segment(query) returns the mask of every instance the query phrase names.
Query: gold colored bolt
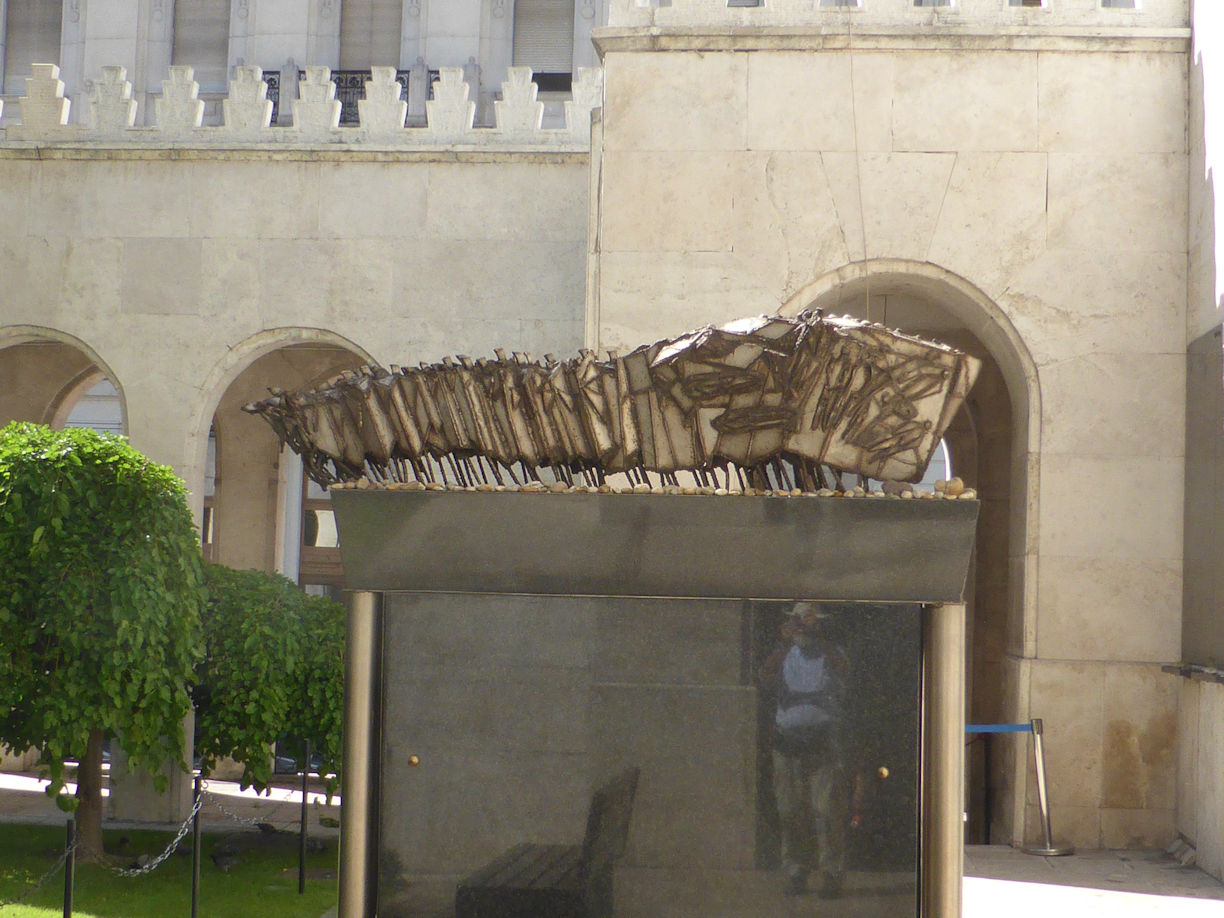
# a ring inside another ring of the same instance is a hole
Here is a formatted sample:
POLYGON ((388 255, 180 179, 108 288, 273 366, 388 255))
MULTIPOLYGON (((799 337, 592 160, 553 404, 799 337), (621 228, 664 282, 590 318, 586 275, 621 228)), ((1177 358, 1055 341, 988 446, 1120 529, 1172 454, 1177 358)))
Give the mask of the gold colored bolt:
POLYGON ((409 756, 408 761, 409 766, 414 767, 418 766, 420 763, 420 759, 418 755, 413 754, 409 756))
POLYGON ((877 774, 880 779, 887 779, 890 774, 889 768, 886 766, 880 766, 877 770, 877 774))

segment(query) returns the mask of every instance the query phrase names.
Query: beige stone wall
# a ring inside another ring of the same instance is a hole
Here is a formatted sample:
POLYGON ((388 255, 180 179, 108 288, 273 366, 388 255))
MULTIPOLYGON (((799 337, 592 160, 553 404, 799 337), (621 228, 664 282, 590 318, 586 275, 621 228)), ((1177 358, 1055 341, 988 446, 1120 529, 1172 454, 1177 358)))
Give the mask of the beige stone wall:
MULTIPOLYGON (((934 309, 954 312, 1002 366, 1015 415, 1010 480, 999 485, 1010 499, 1005 670, 995 687, 1009 719, 1046 718, 1056 830, 1076 844, 1165 844, 1172 838, 1176 683, 1159 668, 1179 655, 1187 237, 1186 44, 1180 37, 1027 37, 1022 47, 981 36, 970 43, 929 34, 878 36, 865 50, 849 50, 828 36, 732 32, 704 38, 610 30, 602 35, 606 82, 593 308, 600 346, 625 347, 701 324, 813 302, 836 309, 851 280, 903 290, 910 276, 934 309)), ((1002 776, 1015 810, 999 818, 1016 839, 1034 822, 1022 746, 1002 776)))
POLYGON ((90 350, 122 390, 132 444, 179 470, 200 502, 206 441, 213 415, 228 386, 256 359, 282 346, 311 342, 334 345, 383 364, 433 360, 457 351, 480 357, 499 347, 533 352, 569 353, 582 344, 588 160, 587 154, 325 153, 262 150, 98 149, 78 145, 42 150, 0 145, 0 330, 0 368, 14 365, 8 345, 39 335, 67 338, 90 350))

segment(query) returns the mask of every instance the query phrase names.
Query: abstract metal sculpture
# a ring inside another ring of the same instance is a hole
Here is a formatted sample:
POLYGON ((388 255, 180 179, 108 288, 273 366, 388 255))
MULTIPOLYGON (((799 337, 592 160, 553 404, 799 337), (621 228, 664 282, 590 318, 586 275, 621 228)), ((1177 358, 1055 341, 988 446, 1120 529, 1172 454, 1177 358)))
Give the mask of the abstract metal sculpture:
POLYGON ((368 477, 376 481, 501 485, 504 481, 535 480, 547 468, 558 482, 597 485, 616 472, 645 483, 648 470, 675 484, 675 473, 684 469, 705 485, 718 469, 754 487, 771 487, 770 472, 781 487, 812 489, 826 486, 826 468, 882 480, 917 481, 975 378, 979 362, 957 351, 858 320, 805 311, 796 317, 762 316, 696 331, 601 360, 589 349, 571 360, 536 362, 522 354, 477 360, 462 356, 414 369, 369 367, 344 373, 319 390, 294 393, 272 390, 272 397, 244 408, 263 417, 302 458, 308 475, 322 485, 368 477))

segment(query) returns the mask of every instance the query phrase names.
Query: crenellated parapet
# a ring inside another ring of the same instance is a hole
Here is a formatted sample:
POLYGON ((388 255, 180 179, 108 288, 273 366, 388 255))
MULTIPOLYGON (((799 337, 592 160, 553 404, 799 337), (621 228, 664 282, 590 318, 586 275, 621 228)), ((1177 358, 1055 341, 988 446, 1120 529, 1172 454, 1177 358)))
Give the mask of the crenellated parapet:
MULTIPOLYGON (((394 67, 374 67, 365 85, 366 97, 358 102, 359 120, 353 125, 340 125, 341 105, 328 67, 305 66, 292 99, 292 125, 273 124, 274 103, 269 96, 269 81, 258 66, 235 66, 227 96, 221 103, 222 124, 204 126, 205 107, 191 66, 172 66, 159 96, 154 98, 155 114, 152 126, 136 126, 138 105, 123 67, 104 67, 102 78, 91 85, 88 125, 68 124, 71 102, 54 64, 35 64, 24 95, 18 99, 20 121, 0 131, 0 140, 34 142, 94 142, 200 144, 373 144, 412 147, 508 147, 584 149, 589 146, 591 112, 602 104, 603 74, 600 68, 581 68, 573 80, 572 99, 565 102, 563 127, 543 127, 544 103, 538 100, 530 68, 512 67, 495 107, 495 126, 478 126, 471 76, 464 67, 441 68, 432 82, 432 96, 425 104, 425 125, 406 126, 408 103, 394 67)), ((427 74, 423 66, 412 71, 427 74)))

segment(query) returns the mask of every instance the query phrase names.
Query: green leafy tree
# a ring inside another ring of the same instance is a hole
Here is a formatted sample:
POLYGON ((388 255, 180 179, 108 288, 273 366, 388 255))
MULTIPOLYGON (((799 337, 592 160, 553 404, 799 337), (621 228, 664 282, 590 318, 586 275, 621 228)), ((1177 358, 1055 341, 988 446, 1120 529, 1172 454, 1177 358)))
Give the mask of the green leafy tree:
POLYGON ((0 742, 17 749, 38 748, 58 802, 77 813, 80 856, 94 860, 102 855, 102 743, 107 736, 124 749, 131 765, 157 773, 168 759, 184 766, 181 721, 191 706, 186 688, 199 655, 199 622, 203 591, 199 544, 182 483, 169 468, 153 463, 119 438, 81 429, 58 431, 34 424, 14 423, 0 430, 0 742), (76 801, 63 796, 66 758, 78 758, 76 801))
POLYGON ((252 570, 237 571, 219 565, 205 564, 205 577, 208 599, 203 621, 205 653, 197 668, 193 697, 196 708, 196 749, 204 774, 212 771, 219 760, 229 757, 243 765, 242 783, 263 790, 271 779, 270 746, 283 736, 309 740, 322 759, 320 773, 337 773, 342 740, 344 608, 331 600, 310 596, 283 576, 252 570))

